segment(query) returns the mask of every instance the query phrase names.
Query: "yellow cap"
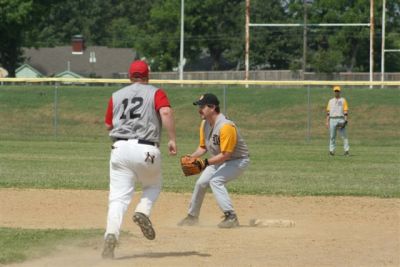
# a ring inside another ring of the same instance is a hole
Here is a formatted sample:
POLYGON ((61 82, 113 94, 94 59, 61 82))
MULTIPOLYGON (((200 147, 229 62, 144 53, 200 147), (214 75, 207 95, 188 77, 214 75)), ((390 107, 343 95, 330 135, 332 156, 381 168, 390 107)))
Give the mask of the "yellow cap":
POLYGON ((333 86, 333 91, 339 91, 340 93, 341 89, 340 86, 333 86))

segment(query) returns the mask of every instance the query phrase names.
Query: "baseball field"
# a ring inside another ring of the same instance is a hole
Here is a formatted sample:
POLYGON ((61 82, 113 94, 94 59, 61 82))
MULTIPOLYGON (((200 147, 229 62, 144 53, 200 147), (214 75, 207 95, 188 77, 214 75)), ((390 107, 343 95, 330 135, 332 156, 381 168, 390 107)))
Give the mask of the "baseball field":
POLYGON ((176 157, 167 157, 166 144, 162 142, 164 184, 162 193, 153 210, 152 219, 157 234, 156 241, 147 241, 130 218, 140 193, 140 186, 125 219, 120 243, 116 250, 116 258, 113 262, 100 259, 107 208, 108 166, 110 143, 103 125, 103 119, 108 98, 118 86, 101 87, 89 86, 0 86, 0 265, 27 266, 284 266, 400 266, 400 119, 400 89, 344 88, 342 95, 348 100, 350 112, 348 129, 351 155, 344 158, 340 137, 336 156, 328 156, 328 133, 325 127, 325 109, 327 102, 333 95, 329 88, 264 88, 204 87, 200 88, 164 87, 175 111, 179 156, 192 152, 198 144, 199 115, 192 103, 201 93, 212 92, 223 100, 222 111, 236 122, 250 149, 251 165, 241 178, 227 185, 242 226, 236 229, 219 229, 215 226, 222 218, 210 191, 203 205, 199 227, 179 227, 175 224, 185 216, 196 177, 183 177, 176 157), (289 227, 270 226, 250 227, 248 222, 254 218, 265 220, 289 220, 295 223, 289 227))

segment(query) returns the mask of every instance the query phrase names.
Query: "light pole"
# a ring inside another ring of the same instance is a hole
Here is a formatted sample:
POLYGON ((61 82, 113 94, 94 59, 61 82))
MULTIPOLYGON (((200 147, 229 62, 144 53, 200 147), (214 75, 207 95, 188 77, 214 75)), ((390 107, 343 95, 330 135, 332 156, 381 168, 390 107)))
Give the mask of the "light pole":
MULTIPOLYGON (((249 77, 249 38, 250 40, 249 34, 250 16, 250 0, 246 0, 246 7, 245 26, 245 80, 248 81, 249 77)), ((246 84, 246 88, 248 88, 248 84, 246 84)))
MULTIPOLYGON (((374 59, 373 57, 374 53, 374 0, 370 0, 370 76, 370 82, 374 81, 373 80, 373 75, 374 69, 373 71, 374 59)), ((370 89, 374 88, 372 87, 374 86, 370 85, 370 89)))
POLYGON ((313 1, 311 0, 303 0, 303 6, 304 10, 303 19, 303 49, 302 68, 302 80, 306 79, 305 78, 306 67, 307 61, 307 19, 308 19, 307 15, 308 11, 307 10, 307 6, 308 4, 312 4, 313 1))
POLYGON ((182 80, 183 80, 183 68, 185 63, 184 62, 184 0, 181 0, 181 23, 180 42, 180 52, 179 71, 179 79, 182 80))
MULTIPOLYGON (((385 26, 386 20, 386 0, 383 0, 382 6, 383 4, 382 11, 382 28, 381 47, 381 80, 382 82, 386 79, 384 79, 385 67, 385 36, 386 30, 385 26)), ((384 87, 382 83, 381 88, 383 88, 384 87)))

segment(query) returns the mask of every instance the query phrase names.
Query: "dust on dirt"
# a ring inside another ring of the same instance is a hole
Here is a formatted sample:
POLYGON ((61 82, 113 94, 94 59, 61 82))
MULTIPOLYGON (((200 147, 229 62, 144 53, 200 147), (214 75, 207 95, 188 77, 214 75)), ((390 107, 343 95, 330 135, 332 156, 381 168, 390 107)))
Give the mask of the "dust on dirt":
MULTIPOLYGON (((83 266, 372 266, 400 266, 400 200, 362 197, 292 197, 231 195, 234 205, 242 226, 234 229, 220 229, 215 226, 221 221, 221 214, 211 193, 206 196, 200 217, 200 225, 195 227, 177 227, 177 222, 185 216, 190 199, 190 194, 162 193, 153 210, 151 217, 157 236, 152 242, 144 238, 140 230, 131 220, 134 208, 138 201, 141 192, 137 192, 125 217, 122 229, 130 233, 121 237, 114 260, 102 260, 101 255, 103 241, 101 236, 84 246, 58 246, 51 255, 38 258, 13 266, 72 266, 76 267, 83 266), (277 219, 295 221, 295 227, 249 227, 249 221, 254 218, 269 220, 277 219)), ((20 189, 0 189, 0 227, 72 229, 105 228, 107 205, 107 191, 20 189)))

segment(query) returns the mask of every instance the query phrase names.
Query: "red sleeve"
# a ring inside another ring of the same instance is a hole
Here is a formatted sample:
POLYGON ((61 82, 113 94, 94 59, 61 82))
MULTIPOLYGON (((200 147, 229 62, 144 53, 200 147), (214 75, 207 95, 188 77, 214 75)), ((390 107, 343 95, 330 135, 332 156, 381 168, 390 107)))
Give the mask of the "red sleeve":
POLYGON ((160 89, 159 88, 156 92, 155 97, 155 107, 156 111, 159 111, 160 108, 165 107, 170 107, 170 104, 167 96, 164 90, 160 89))
POLYGON ((108 103, 108 105, 105 116, 105 123, 109 125, 112 125, 113 113, 113 100, 111 96, 108 103))

